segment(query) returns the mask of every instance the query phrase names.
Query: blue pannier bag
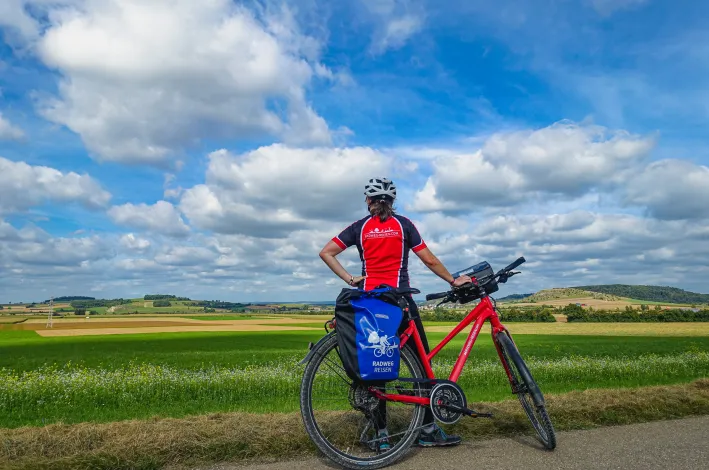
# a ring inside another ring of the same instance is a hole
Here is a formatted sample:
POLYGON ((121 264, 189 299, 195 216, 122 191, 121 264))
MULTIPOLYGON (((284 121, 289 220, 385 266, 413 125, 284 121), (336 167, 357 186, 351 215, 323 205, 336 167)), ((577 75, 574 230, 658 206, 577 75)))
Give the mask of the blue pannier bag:
POLYGON ((335 312, 337 337, 340 357, 346 372, 351 379, 357 381, 389 381, 398 379, 400 363, 400 341, 398 332, 403 317, 402 302, 407 303, 390 288, 385 287, 367 291, 352 289, 343 289, 337 300, 335 312))

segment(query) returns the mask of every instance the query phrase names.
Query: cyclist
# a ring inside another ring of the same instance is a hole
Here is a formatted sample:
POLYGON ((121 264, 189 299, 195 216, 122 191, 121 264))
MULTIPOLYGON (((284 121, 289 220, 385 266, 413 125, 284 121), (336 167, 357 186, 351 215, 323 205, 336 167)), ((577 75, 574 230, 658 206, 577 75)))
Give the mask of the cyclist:
MULTIPOLYGON (((366 291, 373 289, 382 284, 386 284, 393 287, 409 287, 408 260, 409 250, 413 251, 430 270, 452 286, 459 286, 471 282, 471 278, 467 276, 454 277, 426 245, 413 223, 408 219, 394 212, 393 204, 396 198, 396 188, 393 182, 387 178, 377 177, 369 180, 365 187, 365 200, 370 215, 355 222, 327 243, 320 253, 320 257, 337 276, 350 285, 359 287, 366 291), (357 246, 362 264, 362 276, 352 276, 335 257, 353 244, 357 246)), ((427 407, 424 419, 424 426, 419 437, 419 445, 424 447, 456 445, 461 442, 460 436, 448 435, 436 424, 431 410, 427 407)), ((429 352, 429 347, 417 306, 410 294, 407 299, 413 317, 426 351, 429 352)), ((377 422, 379 448, 383 451, 389 449, 389 444, 385 438, 388 434, 384 417, 377 422)), ((386 404, 383 400, 380 404, 380 416, 385 416, 386 404)))

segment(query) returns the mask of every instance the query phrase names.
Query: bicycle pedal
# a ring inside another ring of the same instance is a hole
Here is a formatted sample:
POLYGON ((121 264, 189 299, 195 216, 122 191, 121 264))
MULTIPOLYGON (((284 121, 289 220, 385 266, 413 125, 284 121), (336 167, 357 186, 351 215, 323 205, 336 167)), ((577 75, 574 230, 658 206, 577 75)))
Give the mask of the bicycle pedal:
POLYGON ((473 410, 449 404, 449 405, 445 407, 454 411, 457 411, 467 416, 474 418, 491 418, 493 417, 492 413, 479 413, 473 410))
POLYGON ((492 418, 494 414, 490 413, 481 413, 465 408, 463 411, 464 414, 470 417, 475 418, 492 418))

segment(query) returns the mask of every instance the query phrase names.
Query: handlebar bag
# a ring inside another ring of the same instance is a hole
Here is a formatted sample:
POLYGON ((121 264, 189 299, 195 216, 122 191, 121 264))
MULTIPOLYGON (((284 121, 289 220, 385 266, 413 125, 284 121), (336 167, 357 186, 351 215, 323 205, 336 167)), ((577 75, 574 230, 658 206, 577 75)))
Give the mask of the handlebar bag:
POLYGON ((400 342, 398 330, 403 318, 403 309, 407 302, 390 287, 383 287, 368 291, 357 289, 343 289, 337 299, 335 311, 337 339, 340 357, 347 375, 354 381, 389 381, 398 379, 400 363, 400 342))

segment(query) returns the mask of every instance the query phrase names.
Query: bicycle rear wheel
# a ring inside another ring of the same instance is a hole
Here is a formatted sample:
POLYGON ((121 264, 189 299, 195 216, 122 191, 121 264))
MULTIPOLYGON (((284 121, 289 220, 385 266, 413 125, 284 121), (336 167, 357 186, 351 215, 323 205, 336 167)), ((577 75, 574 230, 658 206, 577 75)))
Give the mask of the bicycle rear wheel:
MULTIPOLYGON (((301 412, 306 431, 316 446, 331 460, 347 468, 380 468, 391 464, 403 456, 418 436, 424 416, 424 408, 420 406, 379 400, 370 393, 367 386, 355 383, 346 375, 338 351, 336 333, 331 333, 330 337, 318 344, 312 358, 306 367, 301 385, 301 412), (390 449, 384 453, 379 448, 376 431, 384 422, 388 431, 390 449)), ((419 359, 408 344, 401 351, 400 377, 418 379, 425 378, 419 359)), ((386 383, 387 392, 420 396, 426 396, 421 383, 394 381, 386 383)))
POLYGON ((543 395, 532 375, 522 358, 516 346, 507 333, 503 332, 495 335, 495 343, 504 365, 510 374, 510 380, 513 394, 516 394, 526 414, 546 449, 553 450, 556 446, 555 430, 547 412, 543 395))

